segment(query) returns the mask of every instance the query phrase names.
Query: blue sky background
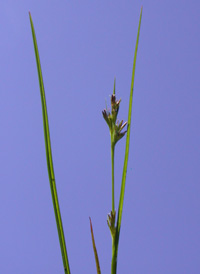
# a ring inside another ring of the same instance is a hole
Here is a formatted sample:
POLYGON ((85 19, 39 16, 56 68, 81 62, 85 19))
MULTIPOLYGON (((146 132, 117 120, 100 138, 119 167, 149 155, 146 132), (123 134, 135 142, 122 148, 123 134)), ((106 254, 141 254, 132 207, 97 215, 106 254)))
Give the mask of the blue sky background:
MULTIPOLYGON (((155 274, 200 273, 200 167, 200 131, 199 127, 200 113, 200 4, 198 0, 138 1, 74 1, 60 0, 20 1, 2 0, 0 6, 0 122, 1 128, 0 139, 0 174, 1 180, 0 203, 0 273, 32 274, 39 273, 63 273, 63 268, 47 173, 40 97, 35 58, 28 12, 31 11, 39 48, 47 100, 55 173, 71 271, 71 273, 96 273, 89 226, 89 216, 91 216, 98 250, 102 273, 110 273, 111 251, 111 236, 106 222, 107 214, 111 209, 111 175, 109 131, 101 113, 112 92, 115 76, 117 97, 122 99, 119 114, 119 119, 127 120, 128 104, 134 51, 141 4, 143 7, 143 14, 136 71, 133 106, 133 122, 131 130, 131 140, 123 216, 118 258, 118 273, 155 274)), ((119 196, 125 142, 125 138, 116 146, 116 204, 119 196)))

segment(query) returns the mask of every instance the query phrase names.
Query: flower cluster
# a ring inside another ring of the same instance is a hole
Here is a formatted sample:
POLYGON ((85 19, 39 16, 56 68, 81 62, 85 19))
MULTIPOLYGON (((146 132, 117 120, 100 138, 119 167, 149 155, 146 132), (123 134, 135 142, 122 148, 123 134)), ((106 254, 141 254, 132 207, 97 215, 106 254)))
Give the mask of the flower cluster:
POLYGON ((102 113, 105 120, 108 125, 110 130, 111 138, 113 145, 114 145, 124 136, 127 131, 121 132, 123 128, 127 125, 127 122, 123 123, 123 119, 120 123, 117 119, 118 111, 119 111, 119 107, 121 100, 120 98, 117 102, 116 99, 114 92, 111 96, 111 112, 110 112, 106 109, 103 110, 102 113))
POLYGON ((108 226, 110 229, 111 234, 113 238, 115 237, 116 229, 115 225, 115 221, 116 211, 112 212, 111 210, 110 214, 107 215, 107 222, 108 226))

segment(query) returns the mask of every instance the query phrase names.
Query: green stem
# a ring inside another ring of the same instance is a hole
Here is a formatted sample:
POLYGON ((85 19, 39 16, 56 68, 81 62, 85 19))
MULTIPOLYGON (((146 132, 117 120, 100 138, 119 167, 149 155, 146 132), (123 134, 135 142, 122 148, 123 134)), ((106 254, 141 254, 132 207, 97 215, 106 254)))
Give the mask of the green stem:
POLYGON ((115 237, 112 237, 112 254, 111 269, 111 274, 116 274, 117 264, 116 248, 115 243, 115 237))
POLYGON ((113 215, 115 210, 114 194, 114 148, 115 146, 113 145, 112 138, 111 139, 111 156, 112 172, 112 209, 113 215))
MULTIPOLYGON (((112 172, 112 212, 114 216, 114 224, 113 224, 115 227, 115 210, 114 193, 114 156, 115 148, 114 137, 114 133, 112 133, 111 136, 111 156, 112 172)), ((112 257, 111 270, 111 274, 115 274, 116 272, 115 250, 115 235, 111 233, 112 237, 112 257)))
MULTIPOLYGON (((112 173, 112 212, 114 215, 115 211, 115 207, 114 190, 114 157, 115 141, 115 125, 116 124, 112 125, 112 128, 110 133, 111 135, 111 157, 112 173)), ((113 95, 114 94, 115 96, 115 87, 116 79, 114 79, 113 95)))

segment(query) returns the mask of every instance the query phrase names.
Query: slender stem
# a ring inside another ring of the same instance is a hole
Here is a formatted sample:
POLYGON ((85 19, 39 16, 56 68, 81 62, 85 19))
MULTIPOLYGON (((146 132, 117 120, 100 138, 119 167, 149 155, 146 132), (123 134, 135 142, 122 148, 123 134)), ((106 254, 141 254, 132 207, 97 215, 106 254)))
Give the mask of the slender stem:
POLYGON ((115 243, 115 237, 112 237, 112 255, 111 270, 111 274, 116 274, 117 264, 116 248, 115 243))
POLYGON ((111 156, 112 172, 112 211, 114 214, 115 208, 114 193, 114 146, 112 140, 112 136, 111 138, 111 156))
MULTIPOLYGON (((115 210, 114 193, 114 156, 115 146, 113 138, 114 139, 113 135, 115 134, 111 134, 111 155, 112 171, 112 212, 114 215, 115 216, 115 210)), ((115 253, 115 235, 110 234, 112 235, 112 257, 111 270, 111 274, 116 274, 116 263, 115 258, 116 260, 115 253)), ((114 216, 114 221, 115 219, 116 218, 114 216)), ((115 224, 114 225, 115 227, 115 224)))

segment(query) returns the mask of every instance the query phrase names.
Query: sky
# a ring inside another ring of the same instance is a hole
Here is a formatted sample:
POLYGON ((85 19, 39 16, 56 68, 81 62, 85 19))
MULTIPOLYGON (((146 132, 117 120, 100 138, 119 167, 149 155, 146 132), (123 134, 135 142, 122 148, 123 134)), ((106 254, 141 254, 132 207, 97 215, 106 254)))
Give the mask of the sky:
MULTIPOLYGON (((196 0, 140 1, 117 1, 20 0, 0 0, 0 123, 1 127, 0 140, 0 174, 1 180, 0 203, 0 273, 31 274, 39 273, 44 274, 64 273, 51 197, 46 164, 40 95, 33 44, 28 12, 31 12, 37 38, 46 94, 55 174, 58 194, 64 229, 71 273, 96 273, 89 223, 91 216, 102 273, 110 273, 111 257, 111 236, 106 221, 107 215, 111 210, 111 169, 109 129, 102 116, 106 100, 109 107, 115 76, 116 78, 116 97, 122 99, 118 116, 120 120, 126 121, 128 116, 128 106, 133 60, 140 10, 143 4, 143 13, 136 68, 129 159, 118 256, 118 273, 134 274, 171 274, 200 273, 200 141, 200 130, 199 126, 200 114, 200 2, 196 0)), ((125 137, 116 146, 115 170, 116 208, 118 204, 125 146, 125 137)))

